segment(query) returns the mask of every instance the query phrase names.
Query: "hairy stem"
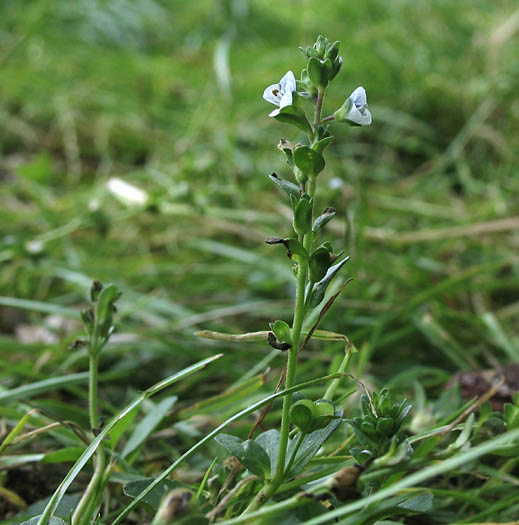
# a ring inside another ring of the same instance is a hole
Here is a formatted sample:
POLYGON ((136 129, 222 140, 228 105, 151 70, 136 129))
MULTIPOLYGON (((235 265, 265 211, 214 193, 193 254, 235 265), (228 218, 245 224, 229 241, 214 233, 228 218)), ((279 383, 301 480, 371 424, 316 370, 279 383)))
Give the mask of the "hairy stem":
MULTIPOLYGON (((102 480, 105 466, 105 456, 103 447, 101 445, 96 452, 96 466, 92 477, 72 516, 72 525, 78 525, 82 523, 89 523, 90 514, 94 511, 97 505, 97 501, 98 489, 102 480)), ((95 348, 90 348, 89 355, 89 419, 92 433, 100 426, 100 418, 98 408, 98 378, 99 356, 100 352, 95 348)))

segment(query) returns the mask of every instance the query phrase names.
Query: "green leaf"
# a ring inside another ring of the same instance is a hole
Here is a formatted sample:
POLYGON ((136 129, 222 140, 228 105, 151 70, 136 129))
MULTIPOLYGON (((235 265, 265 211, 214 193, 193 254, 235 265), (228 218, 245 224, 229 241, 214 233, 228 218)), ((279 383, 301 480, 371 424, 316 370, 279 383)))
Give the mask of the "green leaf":
POLYGON ((87 410, 69 403, 67 403, 54 399, 46 399, 44 400, 37 400, 33 402, 34 406, 43 410, 45 413, 54 417, 60 421, 72 421, 78 424, 83 428, 89 428, 89 419, 87 410))
POLYGON ((280 432, 275 429, 271 429, 257 436, 255 440, 266 452, 270 459, 270 472, 272 473, 276 471, 277 462, 280 440, 280 432))
POLYGON ((430 492, 424 492, 401 503, 397 506, 409 511, 421 513, 425 513, 432 509, 433 505, 433 494, 430 492))
POLYGON ((177 396, 169 396, 157 403, 153 408, 139 423, 122 450, 121 455, 123 459, 140 447, 157 427, 177 400, 177 396))
POLYGON ((85 451, 85 447, 69 447, 63 449, 45 454, 42 460, 43 463, 52 463, 71 462, 75 462, 81 455, 85 451))
MULTIPOLYGON (((227 407, 230 405, 235 406, 235 404, 257 390, 264 384, 265 380, 263 374, 261 374, 250 378, 227 390, 222 393, 216 395, 205 399, 190 406, 182 410, 178 414, 180 419, 184 420, 197 414, 210 412, 227 407)), ((264 332, 265 335, 262 339, 263 342, 269 332, 264 332)))
POLYGON ((307 146, 300 146, 295 148, 293 155, 294 164, 306 175, 310 177, 315 177, 325 168, 325 160, 321 154, 307 146))
POLYGON ((281 109, 279 113, 274 117, 277 121, 289 124, 294 126, 306 133, 312 133, 312 128, 306 117, 304 111, 299 107, 294 105, 290 105, 285 107, 281 109))
MULTIPOLYGON (((313 84, 317 87, 325 88, 328 84, 328 79, 329 77, 327 64, 312 56, 308 61, 308 74, 310 79, 313 84)), ((331 62, 328 58, 327 62, 329 62, 330 69, 331 67, 331 62)))
POLYGON ((345 263, 349 260, 349 256, 348 256, 338 263, 337 263, 329 268, 326 274, 316 285, 312 292, 310 303, 310 307, 316 307, 323 299, 327 288, 333 278, 345 263))
MULTIPOLYGON (((144 502, 152 506, 156 510, 158 509, 163 498, 170 491, 177 488, 185 487, 185 485, 177 481, 169 480, 163 480, 149 492, 146 495, 143 499, 144 502)), ((145 479, 131 481, 123 485, 123 491, 125 495, 134 498, 140 494, 144 490, 148 488, 155 480, 154 478, 147 478, 145 479)))
POLYGON ((236 457, 249 471, 263 478, 269 477, 270 469, 271 462, 267 453, 256 441, 250 440, 243 441, 238 437, 226 434, 221 434, 215 438, 215 441, 225 448, 231 455, 236 457))
POLYGON ((323 210, 321 215, 316 218, 314 222, 311 230, 315 233, 321 230, 327 223, 331 221, 334 216, 335 216, 336 212, 335 208, 328 207, 323 210))
POLYGON ((314 144, 313 143, 312 149, 316 150, 318 153, 322 154, 322 153, 327 146, 331 143, 334 137, 333 136, 329 136, 323 138, 314 144))
POLYGON ((310 257, 309 263, 309 267, 310 281, 313 283, 318 282, 323 279, 327 272, 330 266, 331 258, 330 253, 325 247, 320 247, 313 251, 310 257))
MULTIPOLYGON (((335 419, 332 419, 328 425, 323 428, 310 433, 305 436, 295 458, 290 474, 292 476, 302 471, 305 467, 315 455, 323 444, 337 428, 341 424, 343 414, 342 410, 334 412, 335 419)), ((287 453, 287 458, 290 458, 292 449, 295 445, 295 439, 290 444, 287 453)))
MULTIPOLYGON (((32 518, 27 521, 25 521, 19 525, 37 525, 41 516, 41 515, 32 518)), ((52 517, 49 522, 49 525, 66 525, 66 522, 61 519, 56 517, 52 517)))
POLYGON ((107 443, 113 451, 116 448, 117 444, 124 433, 129 426, 137 415, 139 410, 137 406, 135 409, 128 413, 121 419, 117 423, 113 428, 107 440, 107 443))
POLYGON ((64 376, 48 379, 32 383, 8 390, 0 393, 0 403, 31 397, 38 394, 55 390, 80 383, 87 382, 89 377, 89 372, 83 372, 81 373, 64 375, 64 376))
POLYGON ((285 180, 279 177, 276 173, 273 173, 268 176, 278 187, 290 196, 292 195, 299 198, 301 192, 300 187, 293 183, 285 180))
POLYGON ((295 232, 300 235, 304 235, 310 231, 312 226, 312 221, 313 203, 309 200, 302 198, 296 205, 294 214, 293 225, 295 232))

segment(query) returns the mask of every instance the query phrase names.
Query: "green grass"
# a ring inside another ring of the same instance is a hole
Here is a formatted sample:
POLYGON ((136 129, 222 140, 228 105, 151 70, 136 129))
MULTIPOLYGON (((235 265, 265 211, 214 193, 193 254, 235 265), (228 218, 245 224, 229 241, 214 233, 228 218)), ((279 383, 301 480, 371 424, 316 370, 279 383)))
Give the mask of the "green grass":
MULTIPOLYGON (((291 318, 295 282, 283 251, 263 243, 264 237, 289 235, 289 208, 266 175, 289 176, 283 157, 275 148, 280 138, 302 140, 290 129, 268 119, 269 105, 261 99, 262 90, 291 68, 300 69, 305 63, 296 46, 311 44, 319 32, 341 41, 344 67, 325 102, 325 116, 335 110, 358 84, 365 86, 374 122, 369 128, 338 128, 338 141, 330 148, 316 207, 333 206, 339 211, 325 236, 351 256, 344 275, 354 277, 319 328, 348 335, 360 352, 352 357, 351 371, 374 389, 393 383, 396 396, 407 396, 415 405, 412 429, 422 417, 419 433, 438 424, 469 400, 443 394, 448 378, 459 371, 495 368, 519 361, 519 180, 517 173, 519 118, 516 4, 508 0, 319 2, 138 1, 126 2, 36 0, 25 5, 5 0, 0 8, 0 364, 0 440, 32 407, 41 409, 28 418, 23 434, 57 422, 74 420, 6 448, 0 459, 0 487, 27 494, 4 469, 15 456, 40 458, 44 471, 64 476, 73 463, 41 459, 53 452, 82 446, 75 432, 87 413, 85 372, 88 366, 86 351, 67 348, 82 332, 77 313, 86 306, 91 281, 114 282, 121 290, 116 335, 102 356, 100 394, 105 416, 113 416, 151 385, 201 360, 223 352, 223 358, 179 383, 164 395, 178 395, 178 401, 117 482, 109 484, 112 508, 106 508, 106 524, 130 501, 120 486, 132 476, 156 477, 220 423, 272 393, 284 362, 265 343, 233 343, 195 338, 196 329, 238 333, 267 330, 269 321, 291 318), (110 177, 119 177, 148 192, 150 205, 145 208, 124 206, 106 188, 110 177), (237 385, 258 364, 247 387, 202 411, 194 405, 237 385), (50 339, 28 338, 28 326, 44 326, 50 339), (49 314, 69 320, 59 328, 49 325, 49 314)), ((448 476, 416 478, 434 494, 435 503, 424 524, 514 520, 518 461, 488 454, 503 428, 480 422, 472 434, 473 451, 486 451, 453 465, 448 476), (487 468, 506 475, 506 481, 482 479, 487 468), (460 504, 453 497, 455 488, 474 497, 460 504), (478 498, 491 502, 488 514, 478 507, 478 498)), ((298 368, 298 383, 335 371, 344 351, 340 343, 311 341, 298 368)), ((190 458, 179 480, 198 483, 220 448, 211 443, 190 458)), ((232 432, 245 437, 255 419, 247 417, 233 424, 232 432)), ((425 451, 412 468, 432 470, 435 458, 425 451)), ((281 407, 275 403, 264 428, 277 426, 281 407)), ((151 521, 148 507, 139 506, 133 522, 151 521)), ((70 489, 78 495, 89 479, 82 473, 70 489)), ((0 491, 0 518, 13 515, 17 505, 3 506, 0 491)), ((146 401, 130 428, 155 407, 146 401)), ((357 410, 357 400, 342 402, 347 413, 357 410)), ((339 392, 346 393, 356 384, 344 380, 339 392)), ((344 425, 334 445, 347 435, 344 425)), ((367 512, 364 523, 378 519, 367 512)))

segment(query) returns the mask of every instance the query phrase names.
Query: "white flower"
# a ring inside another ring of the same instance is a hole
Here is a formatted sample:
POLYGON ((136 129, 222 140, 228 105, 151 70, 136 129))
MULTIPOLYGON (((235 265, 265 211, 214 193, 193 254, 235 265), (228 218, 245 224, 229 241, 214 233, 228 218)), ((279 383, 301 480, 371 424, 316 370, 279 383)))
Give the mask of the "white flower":
POLYGON ((293 94, 296 90, 296 81, 292 71, 288 71, 282 78, 278 84, 273 84, 266 88, 263 94, 263 98, 267 101, 279 107, 269 114, 270 117, 274 117, 279 114, 280 110, 293 104, 293 94))
POLYGON ((370 125, 372 122, 372 117, 370 112, 367 107, 367 99, 365 89, 362 87, 357 87, 341 107, 334 114, 335 121, 343 122, 348 121, 358 126, 370 125))
POLYGON ((367 98, 365 89, 362 87, 357 87, 351 94, 349 98, 352 102, 350 111, 346 117, 349 120, 359 125, 370 125, 372 121, 372 117, 367 107, 367 98))

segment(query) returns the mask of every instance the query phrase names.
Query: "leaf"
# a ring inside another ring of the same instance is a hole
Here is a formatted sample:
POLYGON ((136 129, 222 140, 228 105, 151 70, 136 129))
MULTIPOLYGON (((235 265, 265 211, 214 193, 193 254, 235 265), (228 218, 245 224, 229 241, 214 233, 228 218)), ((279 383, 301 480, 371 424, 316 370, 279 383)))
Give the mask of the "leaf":
MULTIPOLYGON (((265 376, 261 374, 250 378, 220 394, 214 396, 201 401, 180 411, 177 415, 183 420, 197 414, 211 412, 215 410, 234 405, 261 387, 265 382, 265 376)), ((268 332, 265 332, 265 338, 261 339, 264 341, 268 332)))
POLYGON ((266 452, 270 459, 270 463, 271 467, 270 472, 274 473, 276 469, 280 440, 280 432, 275 429, 271 429, 257 436, 255 440, 266 452))
POLYGON ((155 430, 167 413, 177 400, 177 396, 169 396, 164 399, 154 406, 152 410, 140 421, 122 450, 121 455, 123 459, 133 452, 144 443, 150 434, 155 430))
POLYGON ((330 267, 323 278, 318 282, 312 292, 310 303, 310 307, 316 307, 323 299, 327 288, 333 278, 345 263, 349 260, 349 255, 341 261, 330 267))
POLYGON ((313 283, 318 282, 324 278, 330 266, 331 257, 330 253, 325 247, 320 247, 314 250, 310 256, 309 267, 310 281, 313 283))
POLYGON ((318 153, 322 153, 327 146, 331 143, 334 137, 332 136, 328 136, 323 138, 317 142, 313 144, 313 149, 317 151, 318 153))
POLYGON ((325 167, 325 162, 323 156, 318 152, 307 146, 299 146, 294 151, 293 156, 294 164, 306 175, 313 177, 317 176, 325 167))
MULTIPOLYGON (((41 516, 41 515, 32 518, 27 521, 22 522, 20 525, 37 525, 41 516)), ((49 522, 49 525, 66 525, 65 521, 61 519, 56 517, 52 517, 49 522)))
MULTIPOLYGON (((186 486, 177 481, 169 480, 163 480, 149 492, 146 495, 143 499, 144 502, 152 506, 156 510, 158 509, 163 498, 169 491, 186 486)), ((123 485, 123 491, 125 495, 134 498, 151 485, 156 480, 153 478, 144 479, 131 481, 123 485)))
MULTIPOLYGON (((209 339, 225 341, 242 342, 255 342, 264 341, 267 337, 269 331, 263 331, 240 334, 229 334, 206 330, 198 331, 194 333, 195 336, 209 339)), ((347 342, 349 341, 346 335, 322 330, 315 330, 313 333, 313 339, 329 341, 343 341, 347 342)), ((305 336, 308 334, 308 330, 302 330, 301 335, 305 336)))
POLYGON ((415 512, 424 513, 430 510, 433 506, 433 494, 430 492, 424 492, 401 503, 397 506, 410 511, 415 512))
MULTIPOLYGON (((340 410, 333 415, 337 418, 331 420, 329 424, 325 427, 315 431, 305 436, 301 445, 297 453, 292 467, 290 473, 293 476, 302 471, 314 456, 322 445, 338 427, 341 424, 343 412, 340 410)), ((293 440, 290 444, 287 453, 287 459, 291 457, 291 452, 297 440, 293 440)))
POLYGON ((276 173, 272 173, 269 177, 277 186, 290 196, 292 195, 296 197, 300 197, 300 187, 295 184, 291 182, 285 180, 279 177, 276 173))
POLYGON ((124 433, 128 427, 132 422, 137 415, 139 410, 137 406, 135 409, 125 415, 114 427, 110 433, 107 442, 111 449, 113 450, 116 448, 117 444, 124 433))
POLYGON ((290 124, 300 129, 306 133, 312 133, 312 128, 305 115, 304 111, 299 107, 294 105, 290 105, 280 109, 279 113, 274 117, 277 121, 285 123, 290 124))
POLYGON ((254 440, 250 440, 243 441, 238 437, 226 434, 221 434, 215 438, 215 441, 225 448, 231 455, 236 457, 249 471, 263 478, 269 477, 270 469, 271 461, 265 450, 254 440))
POLYGON ((88 382, 89 372, 83 372, 81 373, 64 375, 64 376, 48 379, 32 383, 8 390, 0 393, 0 403, 4 403, 10 401, 30 397, 41 393, 59 389, 63 387, 70 386, 79 383, 88 382))
POLYGON ((43 463, 54 463, 71 462, 75 462, 81 455, 85 451, 85 447, 69 447, 45 454, 42 460, 43 463))
MULTIPOLYGON (((79 501, 79 495, 66 495, 63 499, 56 510, 57 518, 67 519, 76 507, 79 501)), ((34 516, 39 517, 49 500, 48 497, 37 501, 22 511, 16 516, 19 520, 18 523, 21 523, 23 519, 29 519, 34 516)))
POLYGON ((335 216, 336 212, 335 208, 328 207, 323 210, 321 215, 315 219, 311 230, 315 233, 319 231, 335 216))
POLYGON ((300 235, 304 235, 309 232, 312 226, 312 219, 313 205, 311 201, 303 198, 297 204, 294 212, 293 225, 295 231, 300 235))

